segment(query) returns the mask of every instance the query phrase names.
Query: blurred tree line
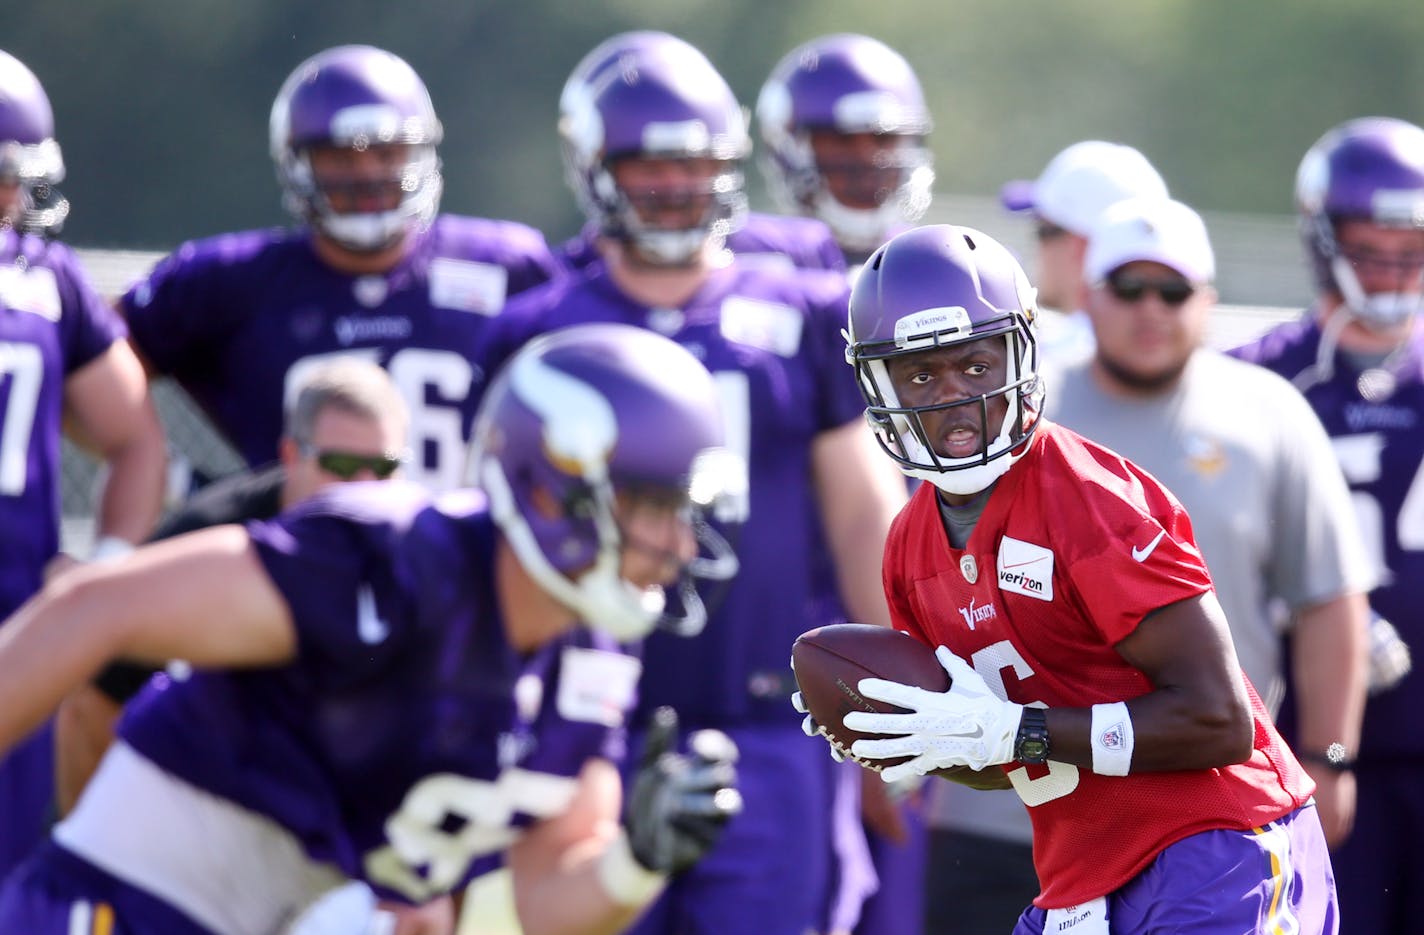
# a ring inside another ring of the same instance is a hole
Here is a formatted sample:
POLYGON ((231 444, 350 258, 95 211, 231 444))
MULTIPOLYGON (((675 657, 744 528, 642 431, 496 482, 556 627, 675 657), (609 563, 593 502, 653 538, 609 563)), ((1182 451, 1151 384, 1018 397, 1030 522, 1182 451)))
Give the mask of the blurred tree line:
MULTIPOLYGON (((1295 166, 1304 150, 1328 127, 1348 117, 1377 113, 1424 121, 1424 18, 1416 5, 1390 0, 1259 2, 1172 0, 1135 4, 1098 0, 1052 4, 1013 0, 881 0, 463 0, 55 0, 6 8, 0 46, 30 64, 50 93, 70 174, 65 190, 75 204, 66 239, 82 245, 161 249, 220 230, 284 223, 266 145, 270 100, 289 71, 309 54, 335 44, 365 41, 405 57, 424 77, 443 122, 447 211, 523 219, 557 239, 575 230, 579 218, 562 183, 554 119, 558 89, 582 53, 613 32, 648 27, 677 33, 705 50, 749 107, 772 64, 792 46, 823 33, 849 31, 872 34, 900 50, 918 71, 938 122, 933 138, 941 191, 989 196, 1008 178, 1034 176, 1052 154, 1073 140, 1096 137, 1136 144, 1161 168, 1175 194, 1202 209, 1286 214, 1295 166)), ((755 204, 761 182, 752 171, 755 204)))

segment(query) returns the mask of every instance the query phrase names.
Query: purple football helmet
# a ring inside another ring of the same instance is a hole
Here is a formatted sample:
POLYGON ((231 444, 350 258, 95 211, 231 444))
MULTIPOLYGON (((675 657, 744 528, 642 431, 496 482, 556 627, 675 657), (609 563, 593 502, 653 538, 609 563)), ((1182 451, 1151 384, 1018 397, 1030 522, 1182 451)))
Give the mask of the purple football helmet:
POLYGON ((756 110, 761 148, 759 162, 771 193, 786 211, 817 217, 829 225, 842 247, 861 253, 881 245, 894 227, 919 220, 929 206, 934 177, 931 153, 923 142, 933 126, 919 83, 907 60, 883 43, 863 35, 843 34, 818 38, 791 51, 776 65, 760 93, 756 110), (827 166, 818 164, 809 136, 813 130, 827 130, 842 134, 869 133, 897 138, 901 145, 872 165, 827 166), (894 182, 877 190, 878 208, 851 207, 838 200, 827 186, 827 172, 856 172, 872 180, 887 169, 895 169, 894 182))
POLYGON ((487 492, 495 519, 525 569, 548 593, 579 614, 583 621, 624 641, 640 639, 656 626, 684 635, 695 635, 705 623, 708 611, 696 587, 699 581, 727 582, 738 566, 729 544, 701 518, 705 511, 719 512, 725 498, 745 495, 745 464, 724 447, 721 415, 713 381, 706 368, 681 346, 648 330, 616 323, 568 327, 533 340, 516 354, 501 371, 481 407, 472 441, 472 481, 487 492), (671 587, 638 588, 619 575, 624 542, 615 514, 615 496, 619 493, 673 495, 691 507, 689 522, 698 542, 698 554, 671 587))
POLYGON ((1402 322, 1417 310, 1421 301, 1420 291, 1366 294, 1348 258, 1342 255, 1337 239, 1337 224, 1346 220, 1363 220, 1381 226, 1405 229, 1424 229, 1424 129, 1401 120, 1383 117, 1353 119, 1332 129, 1310 148, 1300 164, 1296 181, 1296 198, 1302 236, 1318 288, 1339 294, 1348 312, 1367 326, 1388 329, 1402 322))
POLYGON ((8 210, 0 205, 0 227, 10 226, 50 236, 58 233, 69 213, 70 205, 55 187, 64 177, 65 171, 60 148, 54 137, 53 113, 48 97, 34 73, 17 59, 0 50, 0 178, 18 184, 19 203, 8 210))
POLYGON ((861 391, 868 404, 867 417, 883 448, 907 475, 927 480, 948 493, 971 494, 984 490, 1022 456, 1038 424, 1044 394, 1032 324, 1036 314, 1036 295, 1017 261, 1004 246, 977 230, 949 225, 933 225, 906 230, 875 251, 860 273, 850 299, 847 360, 854 367, 861 391), (1007 341, 1008 369, 1006 384, 991 394, 927 406, 903 407, 899 402, 885 362, 891 358, 964 343, 1001 335, 1007 341), (961 458, 939 456, 920 418, 922 413, 962 406, 977 410, 984 442, 978 455, 961 458), (991 397, 1006 396, 1010 406, 996 437, 988 426, 987 404, 991 397))
POLYGON ((743 163, 750 150, 745 115, 724 79, 702 53, 684 41, 662 32, 625 33, 605 41, 579 63, 561 94, 559 128, 567 177, 586 216, 607 236, 633 244, 647 261, 667 265, 685 265, 710 243, 719 243, 742 223, 746 212, 743 163), (630 196, 616 181, 612 167, 620 160, 637 158, 712 159, 720 166, 701 193, 709 198, 703 218, 686 229, 659 228, 643 222, 630 196))
POLYGON ((356 252, 379 251, 399 241, 411 225, 427 226, 437 214, 443 183, 436 148, 443 134, 425 85, 407 62, 389 52, 369 46, 355 45, 330 48, 307 59, 288 76, 274 101, 270 121, 270 148, 288 211, 315 226, 334 241, 356 252), (397 184, 402 194, 399 205, 391 211, 338 213, 312 171, 309 150, 316 145, 361 149, 386 144, 408 144, 411 155, 396 177, 383 184, 397 184))

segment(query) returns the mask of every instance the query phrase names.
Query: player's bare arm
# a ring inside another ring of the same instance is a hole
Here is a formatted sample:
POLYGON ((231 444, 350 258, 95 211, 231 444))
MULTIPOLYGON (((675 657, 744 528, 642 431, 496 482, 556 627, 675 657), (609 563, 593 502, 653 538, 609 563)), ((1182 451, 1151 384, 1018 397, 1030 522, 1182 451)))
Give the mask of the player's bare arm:
MULTIPOLYGON (((1244 681, 1224 615, 1213 592, 1165 606, 1145 617, 1136 630, 1116 646, 1121 657, 1147 675, 1155 690, 1128 702, 1135 735, 1132 763, 1133 772, 1210 768, 1242 762, 1251 755, 1253 740, 1252 718, 1244 681)), ((1092 767, 1093 755, 1089 742, 1091 709, 1067 709, 1048 711, 1050 733, 1061 720, 1063 743, 1060 747, 1055 733, 1054 759, 1092 767)))
POLYGON ((143 368, 127 341, 119 340, 68 378, 65 384, 65 422, 67 434, 108 464, 109 471, 97 518, 97 532, 100 537, 112 537, 132 544, 144 540, 155 522, 161 509, 167 459, 164 433, 149 396, 143 368))
POLYGON ((875 439, 862 420, 858 419, 818 435, 812 447, 812 465, 820 511, 835 564, 841 594, 850 618, 859 622, 890 626, 880 572, 884 543, 891 521, 907 499, 903 475, 879 453, 875 439))
POLYGON ((0 626, 0 751, 9 748, 52 713, 63 697, 113 659, 127 659, 160 666, 172 659, 184 659, 198 667, 250 667, 278 665, 295 657, 296 639, 289 608, 259 563, 244 528, 225 525, 147 546, 116 562, 80 567, 52 582, 0 626))

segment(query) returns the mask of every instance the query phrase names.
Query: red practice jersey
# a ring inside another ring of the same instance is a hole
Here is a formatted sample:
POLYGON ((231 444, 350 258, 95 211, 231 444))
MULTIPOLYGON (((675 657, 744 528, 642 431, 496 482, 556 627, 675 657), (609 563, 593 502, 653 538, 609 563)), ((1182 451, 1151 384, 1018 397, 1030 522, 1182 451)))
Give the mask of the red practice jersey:
MULTIPOLYGON (((1055 424, 1043 422, 1022 459, 998 481, 965 549, 953 549, 944 530, 933 485, 923 483, 892 526, 885 551, 884 582, 895 625, 931 646, 944 645, 969 662, 999 697, 1022 704, 1075 707, 1130 700, 1151 691, 1150 681, 1113 649, 1149 612, 1208 591, 1213 587, 1184 508, 1157 480, 1129 461, 1055 424)), ((1210 829, 1251 829, 1279 818, 1305 803, 1314 787, 1280 737, 1248 681, 1255 726, 1254 753, 1246 763, 1215 769, 1105 776, 1065 763, 1003 766, 1030 813, 1035 833, 1034 860, 1043 889, 1035 903, 1044 908, 1070 907, 1116 890, 1146 867, 1164 847, 1187 836, 1210 829)))

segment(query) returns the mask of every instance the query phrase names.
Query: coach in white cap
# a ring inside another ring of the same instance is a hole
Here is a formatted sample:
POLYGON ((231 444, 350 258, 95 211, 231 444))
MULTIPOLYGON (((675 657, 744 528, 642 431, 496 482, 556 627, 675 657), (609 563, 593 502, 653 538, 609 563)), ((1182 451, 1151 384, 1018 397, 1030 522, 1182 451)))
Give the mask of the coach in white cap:
MULTIPOLYGON (((1333 742, 1355 750, 1366 693, 1366 596, 1378 575, 1359 538, 1351 498, 1324 430, 1299 391, 1271 372, 1204 347, 1207 319, 1215 303, 1213 253, 1201 217, 1181 202, 1158 199, 1123 202, 1111 209, 1090 237, 1084 268, 1090 284, 1086 308, 1097 338, 1094 358, 1051 377, 1047 416, 1123 455, 1161 479, 1186 506, 1231 629, 1240 661, 1273 716, 1280 713, 1286 660, 1272 604, 1287 607, 1295 691, 1287 720, 1296 725, 1293 743, 1300 750, 1324 750, 1333 742)), ((1347 835, 1354 809, 1354 776, 1305 763, 1319 785, 1315 798, 1331 846, 1347 835)))
POLYGON ((1142 153, 1128 145, 1098 140, 1076 142, 1054 156, 1037 179, 1010 181, 1001 189, 1001 201, 1007 209, 1033 217, 1037 253, 1034 283, 1038 289, 1041 306, 1064 315, 1049 314, 1040 329, 1044 358, 1071 362, 1092 352, 1091 330, 1083 316, 1073 313, 1082 308, 1087 285, 1082 269, 1089 235, 1106 210, 1122 200, 1139 197, 1167 198, 1169 192, 1161 176, 1142 153))

